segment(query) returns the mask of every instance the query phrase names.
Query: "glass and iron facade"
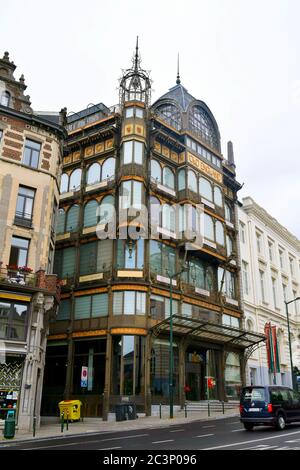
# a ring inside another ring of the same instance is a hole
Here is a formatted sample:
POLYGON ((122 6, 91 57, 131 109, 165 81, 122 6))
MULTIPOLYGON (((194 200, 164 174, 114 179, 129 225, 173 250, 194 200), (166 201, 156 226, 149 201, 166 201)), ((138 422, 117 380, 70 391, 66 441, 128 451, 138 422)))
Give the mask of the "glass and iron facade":
POLYGON ((172 276, 172 313, 179 326, 174 329, 174 390, 175 404, 182 405, 185 399, 235 399, 244 380, 244 350, 259 338, 250 338, 243 342, 242 317, 239 283, 239 264, 236 247, 235 207, 240 186, 235 177, 235 168, 226 162, 221 153, 218 126, 208 106, 192 97, 180 83, 150 106, 150 80, 147 72, 141 69, 138 52, 131 68, 124 72, 120 85, 120 101, 118 106, 110 108, 100 104, 73 115, 69 120, 62 175, 54 268, 62 283, 62 299, 57 318, 51 324, 48 340, 44 387, 43 414, 54 413, 57 402, 63 398, 78 398, 83 402, 85 415, 107 417, 124 396, 136 402, 138 410, 151 414, 151 405, 169 402, 169 321, 171 308, 170 285, 172 276), (188 269, 177 276, 185 255, 184 247, 177 234, 188 224, 197 232, 203 231, 203 243, 188 251, 186 260, 188 269), (208 391, 207 376, 214 378, 215 387, 208 391), (84 366, 88 374, 87 384, 80 380, 84 366), (147 232, 150 222, 156 229, 152 239, 147 232), (186 217, 183 207, 187 203, 191 206, 186 217), (145 205, 147 209, 147 217, 140 215, 145 205), (200 216, 197 206, 203 208, 200 216), (110 234, 106 240, 102 233, 110 234), (187 326, 182 328, 182 319, 187 326))

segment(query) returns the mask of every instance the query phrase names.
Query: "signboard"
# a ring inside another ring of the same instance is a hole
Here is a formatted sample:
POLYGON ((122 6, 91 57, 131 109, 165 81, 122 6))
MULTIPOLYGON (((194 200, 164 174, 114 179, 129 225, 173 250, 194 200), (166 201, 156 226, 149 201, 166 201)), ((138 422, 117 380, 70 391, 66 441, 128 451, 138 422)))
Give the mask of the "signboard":
POLYGON ((88 386, 88 367, 86 366, 82 366, 81 371, 81 387, 83 388, 88 386))

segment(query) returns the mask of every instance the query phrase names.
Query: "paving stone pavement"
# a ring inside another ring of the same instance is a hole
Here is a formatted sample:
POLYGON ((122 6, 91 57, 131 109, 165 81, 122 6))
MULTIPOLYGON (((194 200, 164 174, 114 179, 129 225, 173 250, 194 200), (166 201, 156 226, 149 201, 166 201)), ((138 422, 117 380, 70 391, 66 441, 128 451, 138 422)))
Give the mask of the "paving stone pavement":
MULTIPOLYGON (((39 429, 36 430, 36 434, 34 438, 32 432, 28 432, 16 429, 15 438, 7 440, 3 436, 3 432, 0 428, 0 447, 2 442, 8 442, 35 439, 33 440, 85 434, 91 433, 124 431, 147 428, 153 428, 178 425, 198 420, 212 420, 229 417, 238 416, 239 412, 232 410, 227 410, 224 415, 222 412, 213 412, 209 418, 207 411, 195 412, 188 412, 187 418, 183 410, 179 412, 171 420, 165 412, 160 420, 160 416, 148 416, 141 415, 135 420, 129 420, 117 422, 115 421, 104 421, 100 418, 84 418, 84 421, 69 423, 68 431, 65 424, 63 433, 61 430, 61 426, 58 418, 44 418, 39 429)), ((5 427, 2 425, 2 429, 5 427)))

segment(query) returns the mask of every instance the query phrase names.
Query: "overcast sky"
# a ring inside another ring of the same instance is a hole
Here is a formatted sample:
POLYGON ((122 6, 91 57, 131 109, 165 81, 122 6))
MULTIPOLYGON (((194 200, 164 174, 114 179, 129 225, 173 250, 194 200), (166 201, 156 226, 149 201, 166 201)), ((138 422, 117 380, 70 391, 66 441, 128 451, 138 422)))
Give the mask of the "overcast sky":
POLYGON ((139 34, 142 67, 150 71, 153 82, 152 103, 175 84, 177 53, 180 52, 180 71, 182 83, 193 96, 206 102, 218 122, 222 140, 222 150, 225 157, 227 140, 234 142, 238 179, 244 186, 238 197, 250 195, 274 217, 300 238, 300 129, 300 0, 294 0, 104 0, 53 0, 49 1, 27 0, 11 0, 1 4, 0 29, 1 56, 6 49, 17 66, 16 79, 24 73, 33 108, 37 110, 58 110, 65 106, 71 111, 81 110, 91 103, 102 102, 108 106, 118 103, 118 80, 121 70, 130 66, 136 38, 139 34))

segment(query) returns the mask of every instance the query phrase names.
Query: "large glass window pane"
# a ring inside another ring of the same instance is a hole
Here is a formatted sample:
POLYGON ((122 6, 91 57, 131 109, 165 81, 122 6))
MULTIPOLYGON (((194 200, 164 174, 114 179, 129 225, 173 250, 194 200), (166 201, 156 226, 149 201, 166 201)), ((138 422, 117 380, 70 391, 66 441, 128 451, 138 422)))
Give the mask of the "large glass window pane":
POLYGON ((128 141, 123 143, 123 160, 124 164, 127 164, 132 163, 133 159, 133 141, 128 141))
POLYGON ((184 190, 186 186, 185 179, 185 175, 186 173, 184 169, 181 169, 178 174, 178 189, 179 191, 184 190))
POLYGON ((27 315, 28 307, 24 305, 15 303, 11 305, 11 315, 9 329, 9 339, 21 340, 25 341, 25 336, 27 319, 27 315))
POLYGON ((189 170, 188 173, 188 189, 196 193, 198 193, 197 183, 197 179, 195 173, 193 171, 189 170))
POLYGON ((65 299, 67 300, 61 300, 59 307, 58 314, 56 319, 57 321, 62 320, 66 320, 70 319, 71 305, 71 303, 69 299, 65 299))
POLYGON ((214 200, 215 204, 221 207, 223 206, 223 202, 222 193, 221 189, 217 186, 215 186, 214 189, 214 200))
POLYGON ((81 183, 81 173, 82 173, 81 169, 77 169, 73 171, 70 177, 70 181, 69 190, 71 191, 75 191, 79 189, 80 189, 81 183))
POLYGON ((10 313, 11 305, 10 303, 0 301, 0 339, 4 339, 8 337, 8 329, 10 313))
POLYGON ((122 209, 127 209, 130 207, 131 203, 132 195, 131 196, 132 187, 131 189, 132 183, 131 181, 126 181, 121 184, 121 190, 120 195, 121 197, 121 201, 120 205, 122 209))
POLYGON ((212 186, 211 186, 210 182, 206 179, 201 177, 199 181, 199 191, 201 196, 208 200, 212 202, 213 200, 212 186))
POLYGON ((64 173, 63 173, 61 177, 60 189, 60 193, 63 193, 68 191, 69 183, 69 178, 68 174, 64 173))
POLYGON ((173 172, 170 168, 166 167, 164 167, 163 172, 163 184, 169 188, 171 189, 175 189, 175 177, 173 172))
POLYGON ((109 239, 105 239, 105 240, 98 241, 97 260, 97 272, 103 272, 108 270, 112 267, 113 251, 113 240, 109 239))
POLYGON ((91 200, 85 205, 84 210, 84 227, 92 227, 97 225, 97 218, 98 202, 95 200, 91 200))
POLYGON ((161 183, 161 167, 159 163, 155 160, 151 160, 151 178, 155 180, 157 183, 161 183))
POLYGON ((123 391, 124 395, 133 395, 133 391, 134 369, 134 342, 135 336, 123 336, 122 347, 123 365, 124 369, 123 376, 123 391))
POLYGON ((162 265, 161 246, 162 244, 154 240, 150 240, 150 268, 151 272, 153 272, 159 274, 162 272, 162 265))
POLYGON ((132 203, 133 207, 138 209, 141 208, 142 202, 142 183, 135 181, 133 183, 133 198, 132 203))
POLYGON ((115 214, 114 196, 110 195, 108 195, 103 198, 100 204, 99 209, 99 224, 104 224, 109 223, 112 221, 115 214))
POLYGON ((73 232, 77 230, 78 229, 79 215, 79 207, 78 205, 74 205, 68 210, 67 214, 66 219, 67 217, 66 224, 66 231, 69 232, 73 232))
POLYGON ((15 266, 22 267, 27 265, 27 261, 29 244, 29 240, 18 237, 13 236, 12 239, 11 245, 11 249, 9 263, 10 266, 14 265, 15 266))
POLYGON ((80 275, 87 275, 96 273, 97 271, 96 267, 97 263, 97 243, 99 242, 93 242, 91 243, 81 244, 80 247, 80 275))
POLYGON ((223 225, 220 221, 216 221, 216 242, 221 245, 224 246, 225 244, 224 233, 224 229, 223 225))
POLYGON ((214 233, 214 225, 212 217, 206 214, 204 214, 204 236, 210 240, 214 241, 215 238, 214 233))
POLYGON ((92 317, 97 317, 108 316, 108 293, 104 293, 102 294, 93 295, 92 297, 92 317))
POLYGON ((144 144, 140 142, 136 141, 134 143, 134 160, 136 164, 143 164, 143 158, 144 144))
POLYGON ((80 297, 76 297, 75 300, 75 320, 78 319, 90 318, 91 308, 91 296, 84 296, 80 297))
POLYGON ((64 209, 59 209, 58 214, 58 219, 57 223, 56 232, 57 234, 61 234, 64 233, 65 229, 65 213, 64 209))
POLYGON ((230 222, 232 222, 232 210, 230 206, 226 203, 225 204, 225 219, 230 222))
POLYGON ((74 275, 75 269, 75 256, 76 250, 75 252, 75 247, 64 248, 66 249, 62 250, 62 252, 58 252, 62 257, 62 270, 61 274, 62 278, 66 278, 71 277, 74 275))
POLYGON ((115 158, 109 158, 105 160, 102 166, 102 181, 111 178, 115 176, 115 166, 116 162, 115 158))
POLYGON ((131 315, 135 314, 135 292, 133 291, 125 291, 124 294, 124 314, 127 315, 131 315))
POLYGON ((100 165, 97 163, 93 163, 89 168, 87 174, 87 185, 92 185, 100 181, 100 165))
POLYGON ((113 315, 121 315, 123 312, 123 292, 114 292, 113 297, 113 315))
POLYGON ((136 314, 139 315, 145 315, 146 311, 146 293, 142 292, 136 292, 136 314))
POLYGON ((37 168, 39 160, 41 145, 40 143, 33 141, 29 139, 26 139, 25 144, 23 158, 23 164, 24 164, 33 168, 37 168))

